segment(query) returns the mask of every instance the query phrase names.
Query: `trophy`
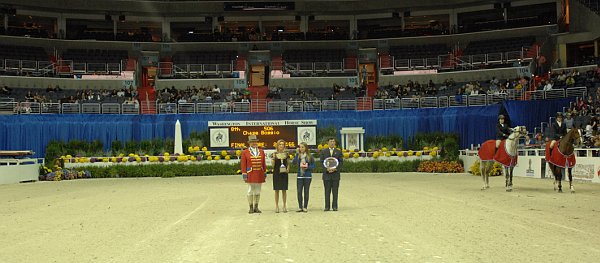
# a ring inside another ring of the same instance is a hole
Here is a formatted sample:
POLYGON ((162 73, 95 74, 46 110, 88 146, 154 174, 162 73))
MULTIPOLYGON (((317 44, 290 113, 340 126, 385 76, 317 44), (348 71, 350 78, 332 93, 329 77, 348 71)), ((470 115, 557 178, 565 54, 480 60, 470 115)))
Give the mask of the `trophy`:
POLYGON ((327 157, 327 158, 323 160, 323 164, 325 168, 329 170, 329 169, 333 169, 337 168, 339 164, 339 160, 337 158, 333 157, 327 157))
POLYGON ((281 164, 279 168, 279 172, 282 173, 287 173, 287 169, 284 163, 285 160, 287 159, 288 155, 286 152, 277 152, 275 155, 276 158, 280 160, 281 160, 281 164))

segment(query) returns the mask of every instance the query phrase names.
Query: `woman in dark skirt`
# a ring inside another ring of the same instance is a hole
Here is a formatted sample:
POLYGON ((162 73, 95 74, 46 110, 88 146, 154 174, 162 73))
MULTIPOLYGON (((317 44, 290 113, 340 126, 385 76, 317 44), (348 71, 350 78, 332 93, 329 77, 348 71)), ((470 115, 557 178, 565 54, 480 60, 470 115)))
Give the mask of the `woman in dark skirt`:
POLYGON ((289 165, 290 165, 288 152, 286 150, 285 141, 281 139, 277 141, 276 150, 272 155, 273 171, 273 188, 275 192, 276 213, 279 213, 279 193, 281 190, 282 196, 282 200, 283 208, 282 210, 285 214, 287 211, 287 197, 288 181, 289 165))

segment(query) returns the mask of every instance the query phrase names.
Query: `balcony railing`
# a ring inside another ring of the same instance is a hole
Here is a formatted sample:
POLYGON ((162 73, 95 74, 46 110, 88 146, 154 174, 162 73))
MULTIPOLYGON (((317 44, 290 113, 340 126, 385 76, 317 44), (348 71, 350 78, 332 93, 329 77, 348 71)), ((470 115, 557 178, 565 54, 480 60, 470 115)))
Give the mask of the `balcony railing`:
MULTIPOLYGON (((587 87, 576 87, 564 89, 555 89, 547 91, 532 91, 510 90, 506 93, 467 95, 439 96, 386 99, 372 99, 372 110, 383 110, 429 108, 465 107, 472 107, 490 105, 500 103, 504 100, 535 100, 552 99, 568 97, 578 97, 585 98, 587 94, 587 87)), ((138 104, 120 103, 54 103, 16 102, 11 99, 0 100, 0 114, 134 114, 140 114, 140 108, 138 104)), ((271 101, 267 103, 267 112, 301 112, 356 110, 365 110, 358 107, 360 101, 362 106, 365 100, 361 97, 353 100, 323 100, 301 101, 271 101)), ((226 113, 246 113, 251 112, 251 102, 215 102, 211 103, 204 102, 200 103, 157 103, 158 114, 203 114, 226 113)))
POLYGON ((226 64, 175 64, 172 62, 159 62, 159 77, 164 78, 200 78, 207 75, 211 75, 211 77, 224 77, 231 76, 235 68, 235 62, 231 61, 230 63, 226 64))
MULTIPOLYGON (((531 60, 533 58, 528 57, 525 48, 515 51, 502 52, 470 55, 465 55, 460 57, 456 57, 451 54, 444 55, 440 55, 436 57, 428 58, 398 59, 391 55, 390 58, 393 62, 393 69, 397 71, 428 69, 457 69, 455 68, 470 69, 477 68, 483 66, 499 64, 510 64, 514 62, 525 61, 531 60)), ((381 68, 385 70, 390 68, 381 68)))
POLYGON ((51 74, 67 75, 76 74, 120 74, 126 67, 126 60, 122 60, 121 63, 75 63, 70 60, 60 60, 55 63, 48 61, 18 60, 12 59, 0 59, 0 71, 24 73, 28 73, 34 76, 41 76, 51 74))

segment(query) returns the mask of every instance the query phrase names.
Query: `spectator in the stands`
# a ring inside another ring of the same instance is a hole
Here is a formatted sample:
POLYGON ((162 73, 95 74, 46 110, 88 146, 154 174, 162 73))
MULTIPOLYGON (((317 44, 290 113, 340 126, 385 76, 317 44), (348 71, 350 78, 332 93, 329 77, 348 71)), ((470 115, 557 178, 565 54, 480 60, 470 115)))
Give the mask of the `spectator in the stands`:
POLYGON ((220 88, 216 85, 214 85, 212 89, 212 92, 215 93, 219 93, 221 92, 220 88))
POLYGON ((579 111, 581 111, 585 108, 587 108, 586 100, 585 102, 582 98, 578 98, 576 104, 575 109, 579 111))
POLYGON ((553 82, 550 80, 546 80, 545 83, 543 90, 546 91, 552 90, 553 86, 553 82))
POLYGON ((594 105, 595 103, 593 99, 592 95, 588 95, 586 102, 586 106, 590 108, 591 111, 593 111, 594 105))
POLYGON ((249 96, 245 95, 241 98, 241 102, 248 103, 250 103, 250 99, 249 96))
POLYGON ((575 83, 575 80, 574 75, 570 75, 566 78, 565 82, 568 88, 569 87, 573 87, 575 83))
POLYGON ((437 92, 436 87, 432 80, 430 79, 427 85, 427 87, 425 93, 429 95, 435 95, 437 92))
POLYGON ((499 89, 500 82, 496 77, 492 77, 492 79, 490 81, 490 85, 489 87, 490 91, 494 92, 499 89))
POLYGON ((0 94, 5 95, 11 95, 11 93, 12 89, 5 85, 6 86, 1 87, 0 90, 0 94))
POLYGON ((29 90, 25 96, 25 100, 28 102, 34 102, 34 94, 30 91, 29 90))
POLYGON ((568 112, 567 111, 566 116, 564 120, 564 123, 567 129, 572 129, 574 126, 574 120, 570 112, 568 112))

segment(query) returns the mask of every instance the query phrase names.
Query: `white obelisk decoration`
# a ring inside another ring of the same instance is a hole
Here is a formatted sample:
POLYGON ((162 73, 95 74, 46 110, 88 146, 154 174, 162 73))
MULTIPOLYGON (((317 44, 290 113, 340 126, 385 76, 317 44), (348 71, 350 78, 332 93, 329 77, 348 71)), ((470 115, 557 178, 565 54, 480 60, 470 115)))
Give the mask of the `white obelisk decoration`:
POLYGON ((178 154, 183 154, 182 140, 181 125, 179 120, 177 120, 175 126, 175 130, 174 149, 174 154, 180 153, 178 154))

